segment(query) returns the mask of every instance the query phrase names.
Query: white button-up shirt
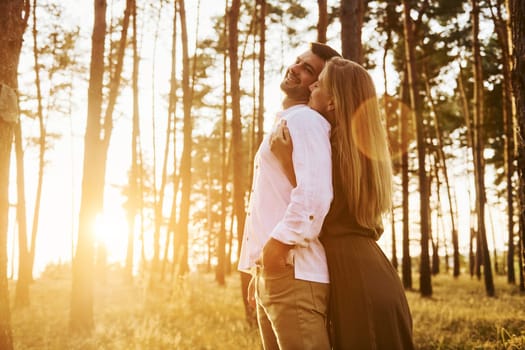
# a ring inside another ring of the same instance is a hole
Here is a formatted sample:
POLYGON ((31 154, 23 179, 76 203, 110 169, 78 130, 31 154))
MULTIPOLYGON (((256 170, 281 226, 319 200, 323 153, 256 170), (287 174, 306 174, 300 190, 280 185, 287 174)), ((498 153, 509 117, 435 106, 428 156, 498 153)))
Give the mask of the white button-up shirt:
POLYGON ((255 157, 253 185, 246 220, 238 268, 242 271, 249 272, 261 255, 264 245, 271 237, 283 243, 296 246, 289 253, 288 262, 293 264, 295 269, 295 278, 314 282, 329 283, 329 278, 324 249, 318 238, 323 221, 329 209, 333 195, 330 135, 330 124, 318 113, 305 105, 296 105, 280 113, 274 126, 274 129, 283 117, 286 121, 293 144, 292 158, 296 177, 297 186, 293 187, 277 159, 270 150, 269 135, 264 138, 255 157))

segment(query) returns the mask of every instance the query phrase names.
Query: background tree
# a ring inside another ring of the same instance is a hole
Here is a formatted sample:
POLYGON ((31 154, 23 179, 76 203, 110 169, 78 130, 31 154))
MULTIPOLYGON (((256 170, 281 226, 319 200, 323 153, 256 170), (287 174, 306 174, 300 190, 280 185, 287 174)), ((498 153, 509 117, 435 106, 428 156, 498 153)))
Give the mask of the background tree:
POLYGON ((178 243, 177 256, 180 257, 180 273, 185 274, 188 270, 188 233, 190 205, 192 162, 192 120, 191 116, 192 110, 192 89, 190 83, 190 59, 188 49, 188 36, 186 24, 186 13, 184 4, 184 0, 179 0, 179 15, 181 26, 182 58, 183 65, 182 70, 183 110, 183 147, 180 165, 181 189, 180 214, 177 226, 179 237, 177 237, 178 243))
POLYGON ((405 49, 407 61, 408 85, 412 111, 414 115, 416 125, 418 164, 418 171, 420 198, 420 215, 421 245, 420 270, 420 292, 422 296, 432 296, 432 289, 430 273, 430 265, 428 248, 429 240, 429 226, 430 213, 428 199, 429 197, 427 179, 427 175, 425 167, 426 150, 423 119, 421 104, 418 97, 417 89, 415 84, 418 79, 415 63, 415 55, 414 26, 411 16, 410 18, 411 9, 408 4, 408 1, 404 0, 403 3, 404 17, 405 49))
POLYGON ((317 1, 318 5, 318 11, 317 34, 317 41, 322 43, 326 43, 327 40, 326 35, 328 24, 328 11, 327 0, 319 0, 317 1))
POLYGON ((356 62, 362 64, 364 59, 363 48, 361 37, 363 23, 367 0, 341 0, 340 16, 341 26, 341 32, 342 56, 356 62))
POLYGON ((485 175, 483 153, 484 146, 483 141, 483 128, 484 122, 483 111, 483 76, 481 62, 481 56, 478 37, 479 33, 479 9, 477 0, 472 0, 473 43, 474 75, 474 102, 473 129, 473 152, 476 192, 477 235, 477 240, 480 245, 481 251, 479 256, 482 258, 484 276, 486 291, 488 296, 494 296, 494 287, 487 240, 485 224, 485 204, 486 202, 484 177, 485 175))
POLYGON ((92 229, 97 216, 102 207, 105 169, 105 162, 107 155, 107 148, 104 148, 104 142, 110 137, 111 129, 107 129, 108 125, 101 125, 103 75, 104 71, 104 44, 106 32, 106 9, 107 5, 105 0, 94 0, 94 21, 92 41, 87 120, 84 145, 84 156, 82 194, 79 218, 78 242, 73 265, 70 324, 72 330, 82 332, 89 332, 94 328, 93 309, 93 299, 94 235, 92 229), (106 127, 103 133, 101 128, 106 127))
POLYGON ((516 104, 517 119, 519 128, 518 139, 518 161, 519 185, 520 213, 520 234, 522 263, 522 278, 524 269, 523 264, 525 260, 525 227, 523 226, 525 223, 525 200, 525 7, 523 2, 518 0, 509 0, 510 15, 512 32, 512 42, 514 47, 513 56, 513 62, 512 83, 516 104))
POLYGON ((10 321, 10 314, 7 278, 7 237, 9 202, 8 194, 11 147, 13 139, 14 125, 18 120, 18 113, 16 91, 18 87, 17 73, 23 35, 26 27, 29 14, 30 1, 16 0, 2 0, 0 4, 0 30, 3 34, 0 37, 0 83, 0 95, 5 96, 4 105, 8 107, 0 111, 0 243, 0 348, 8 350, 13 348, 10 321))

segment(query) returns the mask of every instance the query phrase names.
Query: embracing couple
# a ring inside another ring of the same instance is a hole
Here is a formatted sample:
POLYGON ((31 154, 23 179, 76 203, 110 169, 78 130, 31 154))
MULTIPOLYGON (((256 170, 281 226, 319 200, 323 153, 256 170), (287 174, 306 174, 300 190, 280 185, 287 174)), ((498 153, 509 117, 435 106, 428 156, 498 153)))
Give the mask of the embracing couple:
POLYGON ((255 158, 253 183, 239 263, 239 270, 251 273, 252 277, 248 292, 248 300, 256 309, 259 328, 264 349, 298 350, 313 349, 413 349, 411 315, 402 284, 395 270, 376 242, 383 232, 381 216, 390 209, 392 193, 392 171, 386 132, 381 119, 377 97, 372 79, 363 67, 342 57, 328 45, 312 43, 287 70, 280 87, 284 94, 283 109, 278 115, 273 130, 262 142, 255 158))

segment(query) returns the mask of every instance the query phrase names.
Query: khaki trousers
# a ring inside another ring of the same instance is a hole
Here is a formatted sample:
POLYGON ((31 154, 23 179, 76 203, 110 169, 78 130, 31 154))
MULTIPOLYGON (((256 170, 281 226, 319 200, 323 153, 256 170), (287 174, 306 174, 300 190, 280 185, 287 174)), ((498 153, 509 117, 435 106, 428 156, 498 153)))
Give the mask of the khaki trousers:
POLYGON ((282 271, 267 273, 262 267, 257 271, 256 289, 255 293, 257 304, 257 317, 264 350, 321 350, 330 349, 329 338, 327 330, 327 310, 329 291, 329 284, 294 279, 294 266, 286 266, 282 271))

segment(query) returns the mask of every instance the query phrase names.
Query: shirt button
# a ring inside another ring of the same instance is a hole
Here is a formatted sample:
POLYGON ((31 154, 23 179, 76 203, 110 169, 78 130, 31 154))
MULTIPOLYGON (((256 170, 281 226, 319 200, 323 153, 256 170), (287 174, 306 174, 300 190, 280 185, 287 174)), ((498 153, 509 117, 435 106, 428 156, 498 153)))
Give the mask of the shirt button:
POLYGON ((314 216, 312 215, 310 215, 309 218, 310 221, 314 220, 314 216))

